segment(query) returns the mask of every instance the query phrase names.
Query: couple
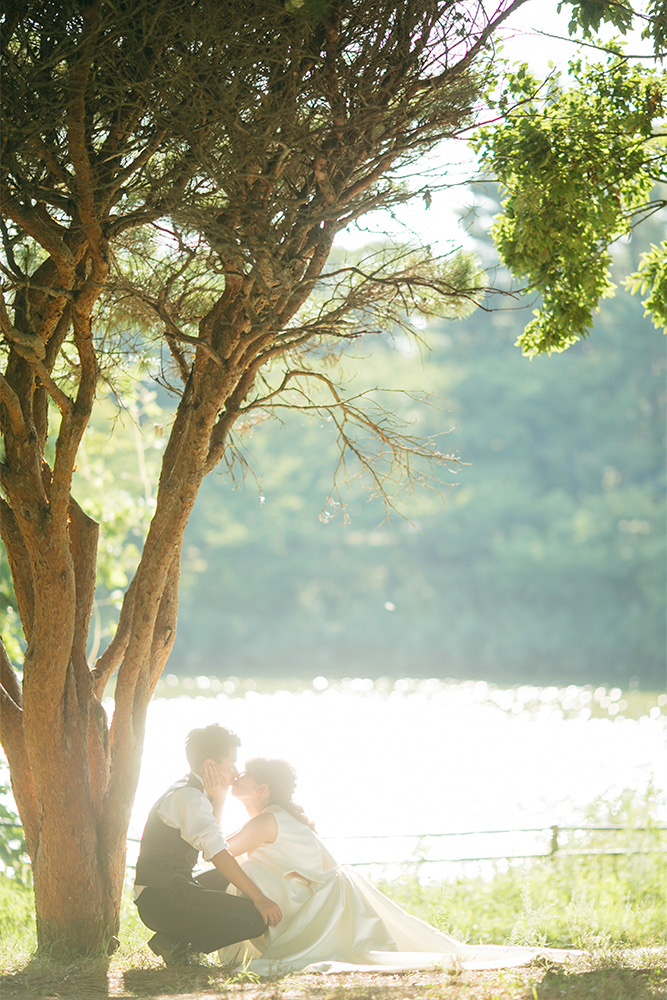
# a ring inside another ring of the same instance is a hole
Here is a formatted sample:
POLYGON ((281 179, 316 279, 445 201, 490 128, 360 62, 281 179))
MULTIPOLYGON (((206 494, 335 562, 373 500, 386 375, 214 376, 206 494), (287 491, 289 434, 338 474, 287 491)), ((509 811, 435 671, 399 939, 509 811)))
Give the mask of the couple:
POLYGON ((406 912, 350 868, 339 867, 318 838, 302 809, 293 802, 295 773, 283 760, 253 759, 239 777, 236 768, 238 737, 216 724, 189 733, 185 749, 191 773, 171 787, 154 805, 147 820, 136 869, 135 900, 142 922, 156 932, 147 944, 169 964, 188 961, 194 953, 218 951, 222 962, 230 967, 240 963, 262 977, 293 972, 368 971, 449 968, 456 966, 470 969, 499 968, 524 964, 541 955, 559 962, 577 953, 560 949, 470 945, 459 942, 406 912), (237 833, 225 839, 218 824, 228 788, 247 808, 250 819, 237 833), (193 878, 193 870, 200 852, 215 868, 193 878), (242 866, 235 858, 245 854, 242 866))

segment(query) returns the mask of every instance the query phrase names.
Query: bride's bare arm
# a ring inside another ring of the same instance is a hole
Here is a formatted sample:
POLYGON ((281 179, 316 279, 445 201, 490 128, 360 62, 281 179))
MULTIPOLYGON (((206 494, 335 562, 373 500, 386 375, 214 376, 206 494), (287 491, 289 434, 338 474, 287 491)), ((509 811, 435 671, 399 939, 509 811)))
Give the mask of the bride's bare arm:
POLYGON ((251 819, 236 833, 226 838, 228 845, 229 852, 235 856, 247 853, 263 844, 275 842, 278 832, 278 826, 275 817, 271 812, 259 814, 251 819))
POLYGON ((229 851, 223 850, 212 857, 211 861, 226 879, 234 885, 251 900, 265 922, 272 926, 276 926, 282 918, 282 913, 278 904, 263 893, 256 884, 247 875, 229 851))

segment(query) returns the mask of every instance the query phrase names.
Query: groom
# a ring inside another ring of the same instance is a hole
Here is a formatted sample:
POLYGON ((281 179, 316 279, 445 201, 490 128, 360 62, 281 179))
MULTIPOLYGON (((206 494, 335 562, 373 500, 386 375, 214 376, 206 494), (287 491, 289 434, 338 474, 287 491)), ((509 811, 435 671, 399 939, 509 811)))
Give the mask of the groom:
POLYGON ((241 742, 236 735, 215 724, 189 732, 186 741, 186 756, 191 769, 190 774, 170 787, 151 809, 142 838, 135 879, 135 902, 142 922, 156 932, 148 943, 151 950, 168 964, 186 963, 193 952, 209 953, 227 945, 261 936, 267 925, 274 926, 283 918, 279 906, 260 891, 230 854, 219 824, 220 815, 226 792, 236 779, 236 751, 241 742), (195 878, 192 873, 200 853, 216 867, 195 878), (229 894, 224 890, 231 881, 248 899, 229 894), (216 786, 215 804, 205 793, 204 773, 208 787, 216 786))

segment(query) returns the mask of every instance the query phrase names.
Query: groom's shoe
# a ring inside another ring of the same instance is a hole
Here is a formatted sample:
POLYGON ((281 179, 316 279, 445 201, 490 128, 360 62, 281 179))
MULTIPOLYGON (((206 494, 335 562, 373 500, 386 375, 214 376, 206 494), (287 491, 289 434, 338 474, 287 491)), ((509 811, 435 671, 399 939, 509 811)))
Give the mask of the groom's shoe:
POLYGON ((147 943, 151 951, 157 956, 162 958, 167 966, 171 966, 193 964, 197 959, 197 954, 190 949, 189 946, 180 942, 174 942, 161 932, 156 932, 147 943))

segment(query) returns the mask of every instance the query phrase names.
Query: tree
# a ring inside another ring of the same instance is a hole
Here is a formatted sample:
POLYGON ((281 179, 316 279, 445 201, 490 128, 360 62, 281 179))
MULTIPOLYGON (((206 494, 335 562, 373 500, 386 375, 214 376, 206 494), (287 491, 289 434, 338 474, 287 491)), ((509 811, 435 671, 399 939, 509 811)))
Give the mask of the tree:
POLYGON ((220 2, 37 0, 6 5, 2 225, 6 285, 1 314, 5 368, 0 383, 2 454, 0 520, 25 640, 22 682, 3 645, 0 649, 1 737, 33 867, 39 944, 79 952, 111 946, 118 927, 127 827, 139 770, 146 708, 174 641, 181 542, 202 478, 230 453, 230 431, 251 410, 299 400, 337 420, 341 442, 368 471, 378 487, 414 452, 438 460, 446 458, 340 394, 323 367, 328 350, 388 322, 406 325, 412 312, 433 312, 442 301, 463 309, 482 292, 470 257, 432 258, 426 252, 398 249, 367 263, 325 269, 336 233, 366 212, 402 202, 411 194, 399 172, 431 146, 470 124, 488 60, 491 34, 523 0, 504 0, 488 17, 481 6, 441 2, 220 2), (137 570, 125 594, 116 632, 94 665, 88 662, 88 636, 94 597, 98 526, 72 496, 73 469, 100 383, 111 380, 120 354, 146 349, 146 334, 130 335, 147 315, 173 359, 168 379, 181 378, 177 410, 164 454, 154 513, 137 570), (364 438, 375 435, 388 460, 383 472, 371 461, 364 438), (115 672, 115 705, 109 724, 100 699, 115 672), (275 359, 285 359, 273 383, 262 374, 275 359))
POLYGON ((415 194, 406 173, 425 150, 471 126, 489 69, 493 33, 526 0, 500 0, 487 14, 483 4, 434 1, 253 0, 239 5, 212 0, 63 0, 9 1, 4 16, 3 238, 6 286, 0 315, 6 364, 0 382, 0 420, 5 445, 0 473, 0 523, 25 639, 21 681, 6 649, 0 646, 1 737, 33 867, 39 944, 82 952, 108 945, 117 933, 127 827, 139 770, 146 709, 174 642, 182 535, 204 476, 234 455, 233 426, 290 404, 335 421, 341 448, 382 492, 413 459, 448 461, 431 443, 417 440, 379 409, 369 415, 362 398, 347 398, 328 374, 327 357, 349 341, 387 326, 409 327, 411 314, 466 311, 484 292, 473 258, 465 254, 435 258, 420 248, 385 247, 369 260, 328 264, 335 234, 375 208, 391 208, 415 194), (89 663, 89 633, 95 590, 98 526, 71 494, 77 455, 101 384, 112 382, 124 355, 163 352, 162 374, 179 402, 163 457, 153 515, 135 575, 126 591, 114 636, 94 663, 89 663), (114 712, 109 724, 101 705, 102 694, 115 674, 114 712))

